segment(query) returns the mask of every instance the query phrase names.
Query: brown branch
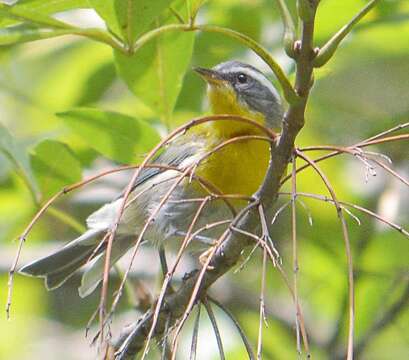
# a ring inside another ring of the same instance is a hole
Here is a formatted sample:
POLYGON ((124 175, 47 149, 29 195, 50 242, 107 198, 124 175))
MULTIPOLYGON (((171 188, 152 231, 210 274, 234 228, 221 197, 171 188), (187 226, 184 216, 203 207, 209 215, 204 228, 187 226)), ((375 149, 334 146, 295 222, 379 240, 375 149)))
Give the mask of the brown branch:
POLYGON ((295 300, 295 294, 290 284, 290 281, 281 265, 277 260, 277 256, 272 252, 271 246, 267 245, 265 239, 262 238, 250 232, 243 230, 231 227, 231 228, 240 233, 253 239, 257 242, 256 246, 253 248, 252 253, 256 248, 260 247, 264 250, 266 250, 270 260, 273 266, 277 268, 281 276, 281 277, 290 293, 296 307, 296 311, 299 315, 298 317, 300 329, 306 353, 306 356, 309 360, 310 356, 309 343, 305 325, 304 319, 300 305, 295 300))
MULTIPOLYGON (((407 186, 409 186, 409 181, 392 169, 387 165, 377 159, 373 157, 367 157, 367 155, 373 155, 382 156, 390 161, 390 159, 383 154, 367 152, 361 150, 359 143, 355 148, 354 146, 348 147, 341 147, 325 145, 326 146, 312 146, 304 148, 300 151, 331 150, 338 153, 347 153, 352 155, 363 161, 366 166, 372 168, 368 161, 368 160, 373 162, 407 186)), ((403 134, 392 137, 370 141, 364 144, 364 146, 373 145, 376 141, 376 143, 380 143, 405 139, 409 138, 409 134, 403 134)))
MULTIPOLYGON (((277 145, 270 145, 271 153, 271 160, 264 180, 261 186, 254 196, 255 201, 269 211, 277 199, 282 177, 286 170, 294 147, 295 138, 304 125, 304 116, 312 80, 312 74, 313 70, 312 61, 315 55, 313 48, 313 40, 314 20, 317 3, 312 2, 312 17, 307 21, 302 21, 302 36, 296 62, 297 67, 295 85, 295 90, 300 97, 297 102, 289 106, 283 121, 283 130, 277 145)), ((235 231, 228 231, 224 240, 215 250, 210 262, 211 267, 206 267, 201 271, 197 269, 186 275, 183 283, 176 292, 165 296, 163 305, 159 313, 153 337, 159 337, 163 334, 165 321, 170 314, 172 324, 178 321, 181 317, 185 317, 186 311, 197 298, 201 297, 214 282, 232 268, 239 261, 242 250, 252 242, 247 236, 235 231)), ((121 350, 117 353, 117 359, 131 358, 142 349, 151 328, 153 317, 153 310, 151 309, 125 334, 116 343, 116 348, 121 350)), ((232 224, 239 229, 253 230, 259 222, 258 212, 254 206, 239 212, 232 224)))
MULTIPOLYGON (((182 134, 191 128, 210 121, 227 121, 227 120, 243 122, 247 123, 259 128, 272 138, 276 135, 269 129, 253 120, 231 115, 216 115, 194 119, 186 124, 181 126, 174 130, 153 148, 144 159, 140 166, 136 170, 133 175, 125 190, 118 213, 111 229, 106 248, 104 269, 99 307, 100 328, 99 333, 102 345, 104 341, 104 327, 106 323, 105 312, 106 308, 108 287, 111 256, 113 242, 127 203, 129 197, 133 189, 138 177, 144 168, 149 162, 160 150, 163 146, 180 134, 182 134)), ((138 238, 133 253, 133 257, 135 257, 138 247, 147 228, 152 221, 153 216, 151 216, 145 223, 142 231, 138 238)), ((115 306, 119 300, 122 291, 119 291, 114 301, 115 306)), ((162 200, 156 211, 159 211, 164 202, 162 200)), ((122 288, 127 275, 126 271, 121 287, 122 288)), ((167 196, 169 197, 173 189, 168 192, 167 196)))
POLYGON ((349 313, 348 330, 347 353, 346 360, 352 360, 353 358, 354 330, 355 312, 354 280, 352 254, 349 235, 345 218, 342 211, 342 208, 338 201, 337 197, 333 188, 326 176, 313 160, 310 159, 300 151, 296 150, 297 155, 310 164, 322 180, 330 194, 337 212, 338 217, 341 223, 347 261, 348 275, 349 313))
POLYGON ((262 351, 263 323, 266 322, 265 313, 265 302, 264 298, 265 290, 265 285, 267 258, 267 246, 264 247, 263 254, 261 284, 259 302, 259 327, 258 331, 257 352, 257 359, 260 360, 262 359, 262 351))
MULTIPOLYGON (((372 145, 409 139, 409 134, 405 134, 394 136, 387 137, 383 138, 378 138, 393 131, 396 131, 406 127, 407 124, 403 124, 395 127, 389 130, 374 136, 368 139, 356 144, 349 147, 349 149, 366 147, 372 145)), ((314 159, 314 162, 317 163, 328 159, 343 153, 344 152, 340 150, 333 151, 318 158, 314 159)), ((324 150, 328 150, 328 147, 324 146, 312 146, 306 147, 300 149, 301 151, 324 150)), ((302 171, 311 166, 307 163, 297 169, 297 173, 302 171)), ((286 182, 291 178, 291 174, 286 176, 282 180, 282 185, 286 182)))
MULTIPOLYGON (((397 224, 372 211, 367 208, 351 203, 343 201, 337 201, 342 207, 345 211, 345 207, 350 207, 359 211, 360 211, 389 226, 403 235, 409 238, 409 231, 397 224)), ((334 203, 333 199, 323 195, 302 192, 298 192, 296 196, 301 196, 318 200, 325 202, 334 203)), ((292 196, 292 193, 288 192, 280 192, 280 195, 292 196)))
POLYGON ((299 305, 298 290, 298 274, 299 270, 298 259, 297 234, 296 202, 297 198, 296 160, 295 153, 292 159, 292 173, 291 196, 291 217, 292 239, 292 245, 293 267, 293 283, 295 307, 295 313, 296 335, 297 352, 301 355, 301 345, 300 332, 299 319, 300 315, 298 309, 299 305))
POLYGON ((192 233, 202 211, 207 203, 212 198, 206 197, 200 204, 186 234, 173 265, 171 270, 167 272, 164 280, 162 286, 160 294, 156 305, 155 306, 154 317, 145 347, 143 358, 146 353, 148 349, 149 342, 153 335, 158 318, 159 314, 162 304, 162 302, 167 292, 168 286, 176 270, 176 268, 186 248, 192 239, 192 233))
MULTIPOLYGON (((19 242, 17 251, 11 267, 9 271, 8 288, 8 293, 6 305, 6 317, 10 318, 10 310, 12 302, 14 276, 20 257, 23 245, 35 225, 45 213, 60 197, 85 186, 101 178, 111 174, 127 170, 143 168, 153 168, 163 170, 172 170, 182 172, 184 170, 177 167, 164 164, 146 164, 144 165, 127 165, 107 170, 78 182, 64 187, 45 202, 45 203, 37 212, 27 227, 19 237, 19 242)), ((249 200, 238 194, 224 194, 213 184, 192 172, 189 177, 197 180, 200 184, 212 197, 216 199, 220 198, 224 201, 233 214, 236 214, 235 209, 228 199, 236 199, 249 200)), ((100 248, 106 240, 105 237, 91 255, 90 260, 100 248)), ((201 123, 204 121, 212 121, 217 119, 214 117, 196 119, 201 123)), ((243 137, 238 137, 236 141, 243 141, 243 137)), ((186 126, 193 126, 194 120, 186 126)), ((267 138, 261 137, 257 140, 264 140, 267 138)), ((154 185, 144 190, 147 191, 154 186, 154 185)), ((265 129, 267 133, 271 135, 268 129, 265 129)), ((230 141, 227 145, 235 141, 230 141)), ((246 122, 248 120, 241 118, 246 122)), ((250 121, 253 125, 254 121, 250 121)), ((226 117, 231 119, 231 116, 226 117)), ((140 192, 137 196, 141 195, 140 192)), ((241 121, 239 117, 238 121, 241 121)))

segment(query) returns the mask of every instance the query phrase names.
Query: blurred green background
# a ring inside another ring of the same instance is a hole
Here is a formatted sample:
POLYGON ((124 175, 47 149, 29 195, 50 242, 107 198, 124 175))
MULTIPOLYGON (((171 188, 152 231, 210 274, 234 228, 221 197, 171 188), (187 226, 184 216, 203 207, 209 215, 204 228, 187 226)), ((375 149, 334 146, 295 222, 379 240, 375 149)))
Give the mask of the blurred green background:
MULTIPOLYGON (((132 57, 122 55, 105 44, 74 36, 66 36, 14 45, 13 30, 22 22, 0 11, 0 96, 0 305, 5 308, 7 292, 7 274, 17 248, 16 239, 44 201, 63 186, 119 164, 137 163, 167 130, 206 112, 205 85, 191 70, 192 66, 211 66, 230 59, 244 60, 270 74, 265 64, 243 46, 221 35, 206 33, 173 33, 144 47, 132 57)), ((349 145, 409 120, 409 1, 385 1, 380 3, 345 41, 333 60, 316 72, 306 125, 297 141, 299 146, 326 144, 349 145)), ((362 359, 409 359, 408 261, 409 257, 409 239, 372 218, 353 211, 362 220, 359 226, 353 218, 347 218, 352 242, 356 285, 356 341, 365 340, 356 357, 362 359)), ((299 292, 314 359, 334 359, 345 347, 347 307, 347 270, 342 234, 335 210, 328 204, 306 199, 298 208, 299 292), (311 227, 308 220, 309 213, 314 221, 311 227)), ((80 276, 71 279, 60 289, 47 293, 41 280, 16 275, 11 318, 0 317, 0 359, 91 359, 96 351, 85 336, 85 326, 97 305, 99 292, 83 300, 76 294, 80 276)), ((378 167, 368 176, 366 167, 355 158, 343 155, 321 164, 341 199, 363 206, 404 227, 409 225, 409 189, 378 167)), ((101 180, 60 199, 35 227, 24 246, 20 265, 46 254, 77 235, 87 215, 103 203, 114 198, 129 178, 128 172, 101 180)), ((282 27, 275 0, 208 0, 199 11, 198 22, 225 26, 244 33, 263 43, 292 78, 294 67, 281 46, 282 27)), ((264 359, 292 359, 297 357, 294 324, 294 307, 289 293, 275 269, 269 268, 267 281, 266 308, 268 328, 264 330, 264 359)), ((215 285, 211 293, 234 313, 253 343, 257 343, 260 278, 260 254, 256 253, 242 271, 228 274, 215 285)), ((100 1, 73 1, 20 0, 15 7, 56 18, 81 27, 104 27, 104 7, 100 1)), ((321 45, 367 3, 356 0, 322 0, 317 16, 316 45, 321 45)), ((132 273, 132 281, 141 281, 152 295, 158 292, 158 260, 153 249, 145 246, 132 273)), ((228 359, 246 359, 244 348, 230 321, 222 312, 216 312, 228 359)), ((291 275, 291 222, 288 209, 278 219, 273 233, 283 258, 285 267, 291 275)), ((403 176, 409 177, 408 142, 402 141, 370 148, 391 157, 394 169, 403 176)), ((208 320, 203 310, 199 336, 198 359, 218 359, 217 346, 208 320)), ((112 327, 115 336, 122 326, 135 320, 141 309, 125 297, 112 327)), ((327 194, 316 175, 309 169, 298 176, 299 191, 327 194)), ((192 320, 183 332, 180 358, 187 358, 192 326, 192 320)), ((177 23, 176 17, 166 7, 155 23, 177 23)), ((185 1, 173 1, 171 6, 185 16, 185 1)), ((131 35, 137 37, 145 30, 143 22, 131 35)), ((153 348, 148 357, 155 359, 160 355, 153 348)), ((193 262, 187 257, 181 272, 193 262)), ((287 1, 294 14, 296 1, 287 1)), ((118 281, 113 274, 112 291, 118 281)))

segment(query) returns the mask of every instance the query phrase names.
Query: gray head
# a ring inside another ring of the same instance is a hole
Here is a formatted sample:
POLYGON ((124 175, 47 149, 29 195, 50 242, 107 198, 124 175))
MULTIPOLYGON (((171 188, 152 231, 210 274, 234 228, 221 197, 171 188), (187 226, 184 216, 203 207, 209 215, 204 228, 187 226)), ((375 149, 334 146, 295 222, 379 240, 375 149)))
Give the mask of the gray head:
MULTIPOLYGON (((228 61, 217 65, 211 69, 194 68, 208 83, 211 88, 224 88, 228 87, 233 90, 242 107, 247 107, 251 112, 262 113, 265 117, 266 125, 273 128, 281 128, 283 110, 280 97, 276 89, 264 74, 252 66, 238 61, 228 61)), ((223 96, 222 93, 218 96, 223 96)))

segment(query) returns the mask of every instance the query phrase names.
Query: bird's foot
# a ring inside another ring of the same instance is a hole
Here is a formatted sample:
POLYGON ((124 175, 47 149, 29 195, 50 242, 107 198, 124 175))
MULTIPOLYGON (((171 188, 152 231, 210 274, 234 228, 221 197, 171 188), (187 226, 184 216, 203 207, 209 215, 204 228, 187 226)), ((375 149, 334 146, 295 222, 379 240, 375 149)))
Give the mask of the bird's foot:
POLYGON ((210 257, 213 257, 214 253, 214 246, 212 246, 204 252, 199 256, 199 261, 203 268, 204 267, 205 267, 207 263, 207 268, 208 270, 212 270, 215 268, 209 264, 211 260, 210 257))

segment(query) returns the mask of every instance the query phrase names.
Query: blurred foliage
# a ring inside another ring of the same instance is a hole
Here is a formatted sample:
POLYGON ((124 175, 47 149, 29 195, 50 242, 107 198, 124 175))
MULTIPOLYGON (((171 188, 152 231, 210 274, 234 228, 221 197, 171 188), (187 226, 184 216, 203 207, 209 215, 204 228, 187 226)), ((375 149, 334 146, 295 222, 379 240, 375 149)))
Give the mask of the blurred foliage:
MULTIPOLYGON (((207 111, 203 82, 190 71, 192 66, 211 66, 235 57, 266 69, 243 45, 216 33, 171 32, 152 40, 131 55, 110 47, 101 33, 90 30, 105 23, 114 44, 124 41, 127 50, 147 29, 188 19, 201 6, 197 18, 199 22, 223 26, 245 33, 270 49, 292 78, 293 67, 283 51, 281 41, 282 28, 276 2, 272 0, 137 1, 129 14, 125 1, 73 0, 19 0, 12 8, 0 3, 0 198, 1 304, 5 303, 7 273, 16 245, 10 241, 17 237, 41 203, 64 186, 77 181, 85 174, 98 172, 102 166, 135 163, 159 140, 159 134, 207 111), (67 35, 84 22, 91 25, 83 37, 67 35)), ((384 0, 371 12, 341 46, 336 55, 326 66, 317 70, 305 127, 298 140, 299 145, 328 144, 348 145, 409 120, 409 1, 384 0)), ((346 262, 340 229, 333 206, 314 200, 303 200, 308 209, 298 206, 299 260, 299 294, 304 311, 314 359, 329 359, 344 346, 347 308, 346 262), (308 225, 307 212, 312 214, 313 226, 308 225)), ((0 358, 54 358, 51 350, 68 346, 72 352, 59 352, 59 359, 88 359, 92 355, 82 331, 96 304, 98 294, 82 301, 76 294, 77 278, 72 279, 62 288, 47 294, 40 280, 17 276, 11 322, 0 318, 1 335, 0 358)), ((354 211, 361 219, 361 227, 348 218, 353 247, 357 303, 356 336, 358 342, 407 291, 409 242, 400 233, 354 211)), ((365 167, 357 160, 343 155, 322 165, 341 199, 364 206, 403 226, 409 226, 408 189, 380 170, 365 182, 365 167)), ((23 250, 25 261, 35 258, 32 251, 41 250, 51 240, 65 241, 73 237, 87 213, 106 200, 96 186, 91 186, 91 195, 86 196, 87 190, 58 202, 55 209, 36 226, 23 250)), ((291 359, 296 357, 293 302, 277 271, 269 269, 266 302, 269 327, 264 330, 264 359, 291 359)), ((257 343, 260 259, 257 253, 241 272, 227 276, 221 290, 215 285, 214 293, 237 317, 253 343, 257 343)), ((394 317, 369 340, 360 355, 362 359, 409 359, 409 310, 404 305, 394 317)), ((316 30, 316 45, 320 46, 366 4, 365 0, 324 0, 319 7, 316 30)), ((291 273, 290 219, 285 211, 273 230, 284 259, 284 267, 291 273)), ((409 175, 408 144, 402 141, 370 149, 390 155, 398 172, 409 175)), ((325 189, 312 171, 304 171, 298 178, 299 191, 325 194, 325 189)), ((210 328, 199 337, 199 358, 218 358, 213 335, 210 328), (201 339, 214 345, 200 345, 201 339)), ((228 358, 244 359, 246 355, 238 337, 225 343, 228 358)), ((235 330, 222 313, 216 312, 217 318, 222 320, 221 333, 228 339, 235 330)), ((103 180, 104 185, 119 191, 120 185, 103 180)), ((287 1, 292 14, 296 14, 295 0, 287 1)), ((152 288, 158 285, 152 277, 147 280, 152 288)))

